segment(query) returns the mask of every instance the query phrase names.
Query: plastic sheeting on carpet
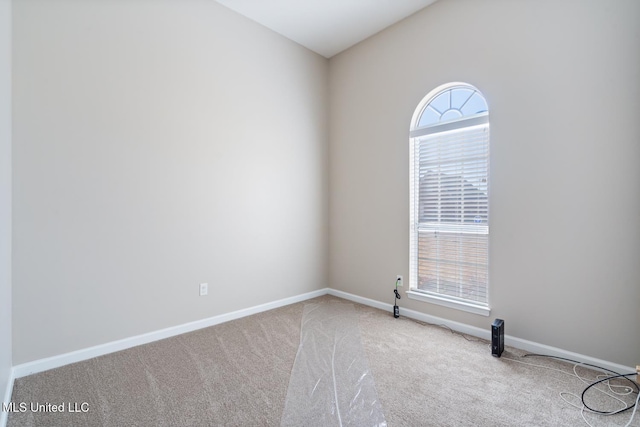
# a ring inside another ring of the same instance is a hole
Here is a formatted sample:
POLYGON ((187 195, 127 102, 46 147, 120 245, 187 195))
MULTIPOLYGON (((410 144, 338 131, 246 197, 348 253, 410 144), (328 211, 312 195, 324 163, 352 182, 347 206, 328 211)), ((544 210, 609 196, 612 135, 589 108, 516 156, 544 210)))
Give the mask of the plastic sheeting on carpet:
POLYGON ((377 394, 374 381, 362 346, 357 314, 352 304, 329 302, 317 304, 308 304, 304 306, 300 343, 290 378, 281 425, 287 426, 387 426, 377 394))

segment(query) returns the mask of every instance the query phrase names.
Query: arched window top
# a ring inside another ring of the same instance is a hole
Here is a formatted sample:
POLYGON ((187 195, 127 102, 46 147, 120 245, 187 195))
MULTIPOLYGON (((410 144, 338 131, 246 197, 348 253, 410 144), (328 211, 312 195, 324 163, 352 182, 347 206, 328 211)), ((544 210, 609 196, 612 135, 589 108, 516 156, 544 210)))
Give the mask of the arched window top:
POLYGON ((471 85, 464 83, 450 83, 439 87, 430 93, 423 99, 421 107, 416 110, 419 113, 412 122, 412 129, 423 128, 459 120, 488 114, 488 107, 486 101, 481 92, 471 85))

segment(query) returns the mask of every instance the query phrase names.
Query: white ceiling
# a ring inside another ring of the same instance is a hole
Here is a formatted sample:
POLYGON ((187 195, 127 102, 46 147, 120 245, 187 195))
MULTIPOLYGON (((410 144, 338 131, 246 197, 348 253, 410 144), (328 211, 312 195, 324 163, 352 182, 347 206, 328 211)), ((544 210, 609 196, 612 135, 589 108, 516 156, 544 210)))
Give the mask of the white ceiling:
POLYGON ((221 4, 326 57, 329 58, 427 6, 437 0, 216 0, 221 4))

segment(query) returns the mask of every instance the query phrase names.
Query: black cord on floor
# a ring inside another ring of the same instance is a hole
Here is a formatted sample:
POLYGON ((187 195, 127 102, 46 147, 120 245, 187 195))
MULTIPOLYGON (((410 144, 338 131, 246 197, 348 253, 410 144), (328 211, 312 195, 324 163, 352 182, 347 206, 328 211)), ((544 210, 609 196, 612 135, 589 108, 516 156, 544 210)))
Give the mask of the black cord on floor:
POLYGON ((618 411, 602 411, 594 409, 588 406, 585 401, 585 393, 590 389, 598 384, 617 378, 623 378, 629 381, 634 385, 636 389, 636 393, 640 392, 638 385, 633 381, 626 377, 630 376, 634 376, 638 373, 633 373, 631 374, 620 374, 607 377, 594 382, 587 386, 583 391, 581 397, 582 402, 585 408, 595 413, 610 415, 621 413, 633 408, 636 405, 634 404, 618 411))
POLYGON ((619 376, 619 373, 615 371, 604 368, 600 366, 582 362, 575 360, 558 356, 539 354, 533 353, 529 353, 524 355, 524 357, 543 357, 550 358, 567 361, 578 364, 595 368, 615 374, 619 376))
POLYGON ((585 408, 592 412, 601 414, 612 415, 624 412, 635 407, 635 403, 632 405, 618 411, 602 411, 594 409, 588 406, 585 401, 585 393, 590 389, 596 385, 616 378, 623 378, 630 382, 635 389, 637 394, 640 393, 640 386, 634 381, 626 377, 628 377, 637 375, 637 373, 624 374, 620 374, 617 372, 600 366, 582 362, 567 358, 556 356, 531 353, 529 354, 525 354, 524 357, 544 357, 566 361, 612 373, 615 374, 596 381, 588 385, 583 391, 581 397, 582 403, 585 408))

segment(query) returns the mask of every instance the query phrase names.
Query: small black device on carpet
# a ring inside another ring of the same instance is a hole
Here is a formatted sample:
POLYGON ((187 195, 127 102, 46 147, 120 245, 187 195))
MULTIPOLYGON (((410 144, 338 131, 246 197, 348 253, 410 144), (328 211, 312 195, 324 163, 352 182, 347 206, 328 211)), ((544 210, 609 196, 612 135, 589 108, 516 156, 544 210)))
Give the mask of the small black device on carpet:
POLYGON ((401 299, 401 297, 398 291, 398 281, 401 279, 397 279, 396 282, 396 288, 394 289, 395 299, 394 303, 393 312, 394 318, 398 318, 399 316, 399 307, 397 304, 397 300, 400 299, 401 299))
POLYGON ((492 352, 492 356, 496 357, 500 357, 504 349, 504 320, 500 319, 495 319, 492 325, 491 330, 492 342, 491 346, 492 352))

